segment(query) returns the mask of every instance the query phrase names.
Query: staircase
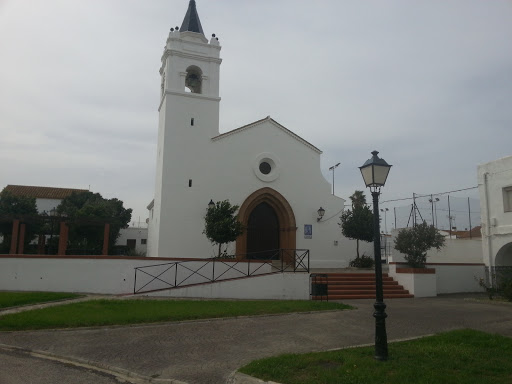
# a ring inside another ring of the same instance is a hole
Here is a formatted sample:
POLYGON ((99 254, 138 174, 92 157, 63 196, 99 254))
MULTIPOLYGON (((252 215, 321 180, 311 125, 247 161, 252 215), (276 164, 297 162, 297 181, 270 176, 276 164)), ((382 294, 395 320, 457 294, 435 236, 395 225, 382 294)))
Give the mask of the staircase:
MULTIPOLYGON (((363 299, 375 299, 375 273, 327 273, 328 289, 328 300, 363 299)), ((383 289, 384 299, 399 298, 410 298, 415 297, 411 294, 402 286, 386 273, 383 273, 383 289)), ((312 296, 312 300, 325 300, 327 297, 316 296, 312 296)), ((316 281, 320 283, 325 283, 325 278, 320 278, 316 281)))

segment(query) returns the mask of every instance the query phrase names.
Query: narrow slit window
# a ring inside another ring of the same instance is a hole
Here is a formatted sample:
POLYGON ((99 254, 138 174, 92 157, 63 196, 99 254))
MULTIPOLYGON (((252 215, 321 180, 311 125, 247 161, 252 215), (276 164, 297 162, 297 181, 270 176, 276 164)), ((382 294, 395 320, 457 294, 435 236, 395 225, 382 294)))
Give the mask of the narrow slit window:
POLYGON ((192 179, 189 179, 189 187, 192 187, 192 179))
POLYGON ((194 126, 194 118, 191 118, 191 126, 194 126))

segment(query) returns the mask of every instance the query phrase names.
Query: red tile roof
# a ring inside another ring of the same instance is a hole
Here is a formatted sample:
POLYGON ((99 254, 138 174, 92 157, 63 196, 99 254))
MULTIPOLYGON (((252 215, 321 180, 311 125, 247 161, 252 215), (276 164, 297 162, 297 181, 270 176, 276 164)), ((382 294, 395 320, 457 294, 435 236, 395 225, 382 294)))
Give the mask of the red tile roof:
POLYGON ((55 199, 63 199, 69 196, 73 193, 87 192, 89 190, 83 189, 61 188, 47 187, 33 186, 11 185, 7 185, 4 189, 4 191, 8 191, 14 195, 18 196, 22 196, 38 198, 55 199))
POLYGON ((481 230, 481 226, 477 226, 473 228, 472 227, 471 231, 466 230, 464 231, 452 231, 452 236, 453 234, 458 238, 478 238, 482 237, 481 230))

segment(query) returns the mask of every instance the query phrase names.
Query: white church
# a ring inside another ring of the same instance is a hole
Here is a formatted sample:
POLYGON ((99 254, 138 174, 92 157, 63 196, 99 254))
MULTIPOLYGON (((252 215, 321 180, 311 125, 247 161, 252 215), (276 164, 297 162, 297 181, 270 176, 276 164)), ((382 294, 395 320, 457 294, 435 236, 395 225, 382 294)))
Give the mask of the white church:
MULTIPOLYGON (((346 267, 355 256, 355 242, 342 236, 339 223, 345 200, 332 194, 332 187, 319 170, 322 151, 277 122, 269 116, 236 129, 220 134, 219 128, 221 47, 216 37, 206 38, 197 12, 195 0, 191 0, 181 27, 170 31, 162 57, 157 156, 156 179, 154 199, 148 206, 149 214, 148 257, 209 258, 215 256, 215 248, 203 233, 205 216, 209 202, 228 200, 231 204, 239 206, 238 218, 246 229, 236 242, 228 246, 228 254, 235 254, 238 259, 265 257, 271 249, 308 249, 310 253, 310 265, 314 268, 346 267), (323 216, 318 215, 321 207, 324 212, 323 216)), ((362 252, 373 256, 372 244, 362 243, 362 252)))

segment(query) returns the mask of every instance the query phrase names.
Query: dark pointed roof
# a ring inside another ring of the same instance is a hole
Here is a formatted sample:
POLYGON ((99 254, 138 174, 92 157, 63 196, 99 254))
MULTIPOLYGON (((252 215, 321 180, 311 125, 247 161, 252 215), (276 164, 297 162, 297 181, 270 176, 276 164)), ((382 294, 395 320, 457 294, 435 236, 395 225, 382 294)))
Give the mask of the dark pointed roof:
POLYGON ((200 20, 197 12, 195 0, 190 0, 188 9, 180 29, 181 32, 188 31, 199 33, 204 35, 200 20))

